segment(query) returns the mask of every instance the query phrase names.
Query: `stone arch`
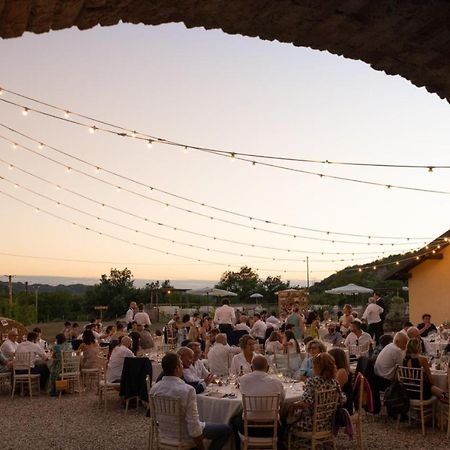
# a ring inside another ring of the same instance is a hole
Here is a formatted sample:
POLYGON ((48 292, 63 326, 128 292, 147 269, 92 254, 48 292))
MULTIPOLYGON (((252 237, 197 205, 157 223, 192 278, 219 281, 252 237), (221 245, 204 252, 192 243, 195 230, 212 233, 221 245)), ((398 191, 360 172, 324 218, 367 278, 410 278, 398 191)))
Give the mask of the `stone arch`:
POLYGON ((25 32, 41 33, 68 28, 75 26, 82 30, 91 28, 97 25, 110 26, 121 22, 154 25, 176 22, 182 22, 189 28, 221 29, 227 33, 278 41, 329 52, 349 58, 366 62, 373 68, 391 75, 400 75, 419 87, 423 87, 450 101, 450 3, 446 0, 423 1, 419 0, 235 0, 22 0, 0 0, 0 36, 4 38, 19 37, 25 32))

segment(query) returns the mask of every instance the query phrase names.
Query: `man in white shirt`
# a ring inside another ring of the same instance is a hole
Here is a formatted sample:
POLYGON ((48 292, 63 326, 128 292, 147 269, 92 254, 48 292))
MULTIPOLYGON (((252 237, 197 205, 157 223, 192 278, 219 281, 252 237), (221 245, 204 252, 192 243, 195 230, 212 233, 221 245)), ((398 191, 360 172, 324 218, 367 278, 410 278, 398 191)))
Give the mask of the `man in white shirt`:
POLYGON ((215 342, 210 349, 208 353, 208 363, 211 373, 221 376, 228 375, 229 372, 230 358, 242 350, 238 347, 230 347, 227 343, 227 339, 226 335, 221 333, 216 336, 215 342))
POLYGON ((350 328, 351 332, 347 336, 343 344, 347 347, 350 345, 357 345, 359 346, 364 345, 368 342, 369 346, 372 344, 372 340, 371 336, 367 333, 362 331, 361 327, 361 323, 359 320, 355 320, 351 323, 350 328))
POLYGON ((228 340, 230 337, 230 335, 233 329, 233 325, 236 323, 236 319, 235 312, 234 308, 229 306, 229 301, 226 297, 222 301, 222 306, 216 309, 214 317, 214 323, 218 324, 219 330, 223 333, 227 334, 228 340))
POLYGON ((123 369, 124 361, 125 357, 136 357, 130 349, 132 344, 132 339, 128 336, 123 336, 121 340, 119 345, 114 348, 111 354, 108 365, 107 370, 107 382, 112 383, 120 382, 121 377, 123 369))
POLYGON ((395 379, 396 369, 397 365, 402 365, 405 354, 405 351, 408 339, 403 333, 397 333, 394 338, 394 342, 385 346, 378 356, 375 363, 374 368, 375 375, 377 376, 376 383, 380 390, 385 390, 391 383, 395 379))
POLYGON ((209 377, 210 373, 206 368, 201 359, 202 352, 201 348, 201 344, 198 342, 191 342, 186 346, 193 351, 194 355, 192 366, 194 372, 199 379, 206 379, 209 377))
POLYGON ((243 374, 250 373, 251 371, 251 363, 255 355, 255 349, 256 341, 251 335, 247 334, 240 338, 239 345, 242 351, 234 356, 231 362, 230 369, 230 374, 239 375, 243 372, 243 374))
MULTIPOLYGON (((183 371, 183 366, 178 355, 174 353, 167 353, 162 360, 163 378, 151 388, 150 394, 155 397, 162 396, 168 396, 180 400, 181 406, 181 414, 183 418, 181 433, 183 442, 191 443, 198 450, 205 450, 203 438, 210 440, 209 450, 219 450, 223 448, 227 442, 232 431, 228 425, 222 424, 216 424, 200 422, 198 413, 195 389, 191 386, 185 383, 181 378, 183 371)), ((166 439, 172 439, 176 438, 176 430, 173 428, 173 434, 160 436, 166 439)))
POLYGON ((7 360, 12 360, 19 344, 18 343, 17 341, 18 337, 18 333, 17 329, 13 328, 8 332, 7 337, 0 347, 0 351, 6 359, 7 360))
POLYGON ((269 325, 273 327, 275 331, 278 330, 281 324, 281 322, 276 316, 275 310, 270 313, 270 316, 266 318, 266 323, 269 327, 269 325))
POLYGON ((136 302, 132 301, 133 302, 130 302, 129 308, 126 313, 125 320, 127 324, 127 330, 131 329, 131 323, 133 322, 137 307, 137 306, 136 302))
MULTIPOLYGON (((255 396, 260 396, 279 395, 280 399, 280 407, 285 399, 285 394, 283 385, 280 380, 270 377, 268 374, 269 365, 267 359, 261 355, 256 355, 252 361, 252 372, 245 375, 240 378, 240 391, 242 395, 255 396)), ((249 428, 249 434, 253 437, 271 437, 273 432, 272 428, 249 428)), ((244 429, 244 422, 242 416, 238 416, 232 421, 236 436, 238 430, 243 435, 244 429)), ((239 448, 237 440, 236 442, 236 448, 239 448)), ((259 413, 258 418, 262 418, 259 413)), ((247 419, 251 419, 250 415, 247 419)))
MULTIPOLYGON (((37 339, 37 333, 31 332, 27 334, 27 340, 20 343, 17 347, 15 355, 25 354, 27 353, 32 355, 30 363, 31 373, 40 375, 40 386, 41 390, 45 390, 50 373, 46 363, 48 358, 43 349, 36 343, 37 339)), ((23 366, 23 367, 16 363, 13 364, 18 373, 26 373, 29 367, 23 366)))
POLYGON ((183 378, 185 382, 189 383, 194 386, 197 385, 201 385, 204 389, 196 389, 197 393, 203 392, 208 384, 212 381, 212 377, 209 373, 205 378, 200 378, 197 374, 195 369, 193 365, 194 359, 194 353, 191 348, 185 347, 181 347, 177 350, 177 354, 179 355, 183 365, 183 378))
POLYGON ((362 319, 367 321, 368 327, 368 333, 375 338, 376 344, 378 344, 379 339, 383 333, 383 325, 381 317, 384 309, 376 303, 375 297, 370 297, 369 302, 363 314, 362 319))
POLYGON ((258 342, 262 345, 264 345, 265 341, 265 336, 267 328, 267 326, 261 319, 260 314, 256 313, 255 312, 254 316, 254 320, 252 328, 250 332, 251 335, 258 340, 258 342))
POLYGON ((142 303, 138 306, 139 310, 136 314, 135 313, 134 320, 137 324, 145 326, 146 325, 151 326, 151 322, 149 316, 144 310, 144 306, 142 303))
POLYGON ((248 317, 246 315, 242 314, 241 315, 239 321, 239 323, 234 326, 234 330, 247 331, 249 334, 251 330, 251 329, 247 324, 248 317))

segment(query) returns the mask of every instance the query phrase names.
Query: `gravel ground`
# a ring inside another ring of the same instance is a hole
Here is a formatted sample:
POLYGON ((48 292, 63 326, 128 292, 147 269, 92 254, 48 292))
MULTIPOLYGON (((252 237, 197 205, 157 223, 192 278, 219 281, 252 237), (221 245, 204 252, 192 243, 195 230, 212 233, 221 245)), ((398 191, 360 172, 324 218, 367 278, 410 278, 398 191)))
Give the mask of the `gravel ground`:
MULTIPOLYGON (((80 449, 111 450, 147 449, 148 421, 145 417, 143 408, 138 410, 132 409, 125 416, 123 408, 118 401, 110 400, 107 411, 97 409, 97 395, 91 393, 67 395, 60 399, 43 395, 31 399, 18 396, 13 399, 4 394, 0 395, 0 408, 1 412, 0 427, 1 431, 0 446, 1 450, 76 450, 80 449)), ((427 429, 427 436, 423 438, 417 425, 400 424, 398 431, 395 422, 384 422, 378 419, 372 421, 369 417, 364 424, 365 448, 369 450, 398 450, 430 448, 437 449, 450 449, 450 442, 442 431, 427 429)), ((340 433, 337 444, 338 449, 357 449, 356 444, 340 433)))

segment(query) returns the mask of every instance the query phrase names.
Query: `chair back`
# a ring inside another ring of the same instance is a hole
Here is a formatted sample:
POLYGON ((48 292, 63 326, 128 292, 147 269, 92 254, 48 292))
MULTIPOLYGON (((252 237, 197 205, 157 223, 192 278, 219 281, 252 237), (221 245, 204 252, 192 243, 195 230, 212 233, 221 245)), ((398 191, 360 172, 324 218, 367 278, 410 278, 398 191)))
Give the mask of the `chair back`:
POLYGON ((418 368, 413 368, 405 366, 397 366, 397 375, 398 379, 402 384, 406 390, 410 398, 423 400, 424 371, 422 367, 418 368))
MULTIPOLYGON (((167 435, 171 441, 175 441, 180 444, 183 442, 183 434, 182 432, 184 417, 182 417, 182 408, 180 399, 166 396, 161 396, 149 395, 150 407, 150 416, 157 422, 158 441, 162 442, 167 435)), ((192 445, 194 447, 193 442, 192 445)))
POLYGON ((16 353, 13 360, 13 368, 14 374, 16 370, 28 370, 28 374, 30 374, 32 364, 35 358, 35 356, 33 352, 19 352, 21 353, 16 353))
POLYGON ((62 379, 69 374, 76 375, 80 373, 81 355, 70 351, 61 351, 61 377, 62 379))
POLYGON ((324 390, 316 390, 314 394, 314 405, 312 421, 312 434, 327 432, 332 432, 335 414, 337 409, 339 398, 339 391, 335 388, 324 390))
POLYGON ((290 373, 291 369, 290 368, 290 355, 288 354, 274 354, 273 358, 275 369, 276 367, 277 371, 282 373, 285 375, 289 373, 290 373))
POLYGON ((248 435, 248 425, 252 428, 267 428, 272 426, 276 428, 277 427, 280 403, 280 395, 258 396, 250 396, 243 394, 242 397, 245 434, 248 435))

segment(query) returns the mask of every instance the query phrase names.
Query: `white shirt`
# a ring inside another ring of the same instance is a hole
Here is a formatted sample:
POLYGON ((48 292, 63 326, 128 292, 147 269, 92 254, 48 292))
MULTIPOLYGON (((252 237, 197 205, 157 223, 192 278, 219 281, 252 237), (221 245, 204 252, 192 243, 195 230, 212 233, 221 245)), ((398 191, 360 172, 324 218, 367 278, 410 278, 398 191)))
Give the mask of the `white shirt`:
POLYGON ((107 382, 115 382, 120 380, 123 368, 124 362, 125 357, 135 357, 132 351, 128 348, 122 345, 113 348, 108 365, 107 372, 107 382))
POLYGON ((234 308, 233 308, 226 304, 223 305, 216 309, 214 317, 214 322, 218 324, 228 324, 233 325, 236 321, 235 312, 234 308))
POLYGON ((44 340, 40 338, 38 338, 37 343, 44 351, 47 347, 47 342, 44 340))
POLYGON ((278 329, 281 323, 279 319, 272 315, 266 319, 266 324, 270 325, 274 327, 274 329, 278 329))
POLYGON ((271 354, 278 353, 283 353, 284 349, 283 345, 278 341, 272 341, 266 340, 265 345, 265 349, 266 353, 273 353, 271 354))
POLYGON ((193 362, 192 366, 195 372, 199 379, 206 379, 209 375, 210 373, 206 368, 204 364, 201 360, 198 360, 193 362))
POLYGON ((381 322, 380 314, 382 314, 384 310, 383 308, 378 305, 374 303, 369 303, 366 308, 362 317, 362 319, 366 320, 368 324, 378 323, 381 322))
POLYGON ((132 308, 128 309, 126 313, 125 320, 127 324, 131 323, 134 319, 135 312, 132 308))
MULTIPOLYGON (((185 418, 185 422, 182 422, 182 428, 181 433, 183 441, 190 441, 190 437, 197 437, 202 434, 205 423, 200 421, 197 406, 195 389, 191 386, 187 384, 180 378, 173 376, 164 376, 159 382, 155 383, 151 389, 150 394, 157 396, 167 396, 181 400, 181 416, 185 418)), ((176 439, 176 431, 174 427, 173 435, 164 435, 161 437, 168 439, 176 439)), ((191 447, 195 447, 194 443, 191 447)))
POLYGON ((280 405, 284 401, 285 395, 284 387, 280 380, 270 377, 266 372, 258 371, 254 371, 245 375, 240 378, 240 390, 241 394, 252 396, 266 396, 280 394, 280 405))
POLYGON ((206 384, 204 381, 204 379, 199 377, 196 370, 193 365, 192 365, 187 368, 183 368, 183 377, 185 381, 185 382, 192 383, 198 383, 202 384, 204 389, 206 389, 206 384))
POLYGON ((218 375, 227 375, 229 372, 229 356, 240 352, 240 348, 236 347, 230 347, 228 344, 224 345, 220 343, 216 343, 209 349, 208 356, 208 363, 211 373, 218 375))
POLYGON ((404 357, 404 351, 402 350, 393 343, 391 343, 384 347, 378 356, 375 363, 374 370, 375 374, 383 378, 390 380, 394 380, 397 365, 402 365, 404 357))
POLYGON ((7 338, 0 347, 0 351, 3 353, 4 357, 8 360, 12 360, 19 344, 16 342, 12 341, 8 338, 7 338))
POLYGON ((347 348, 349 345, 358 345, 360 346, 369 343, 369 346, 372 342, 372 338, 368 333, 364 332, 358 337, 355 333, 351 332, 346 338, 344 342, 344 344, 347 348))
POLYGON ((242 351, 241 353, 235 355, 232 360, 230 367, 230 374, 232 374, 239 375, 241 367, 243 368, 243 373, 246 374, 252 372, 251 365, 247 360, 244 355, 242 351))
POLYGON ((151 322, 148 314, 147 313, 142 311, 135 314, 134 319, 135 322, 136 320, 136 323, 144 326, 145 325, 151 326, 151 322))
MULTIPOLYGON (((38 356, 44 360, 48 359, 43 349, 37 344, 33 342, 29 341, 22 341, 17 347, 16 352, 16 356, 17 354, 26 353, 31 353, 35 356, 31 360, 30 368, 35 366, 36 359, 36 356, 38 356)), ((15 367, 19 369, 21 368, 19 367, 15 367)))
POLYGON ((249 326, 242 322, 234 326, 234 330, 239 330, 243 331, 244 330, 250 333, 251 330, 249 326))
POLYGON ((257 320, 253 325, 250 334, 255 337, 261 339, 265 339, 266 329, 267 331, 267 325, 261 320, 257 320))

